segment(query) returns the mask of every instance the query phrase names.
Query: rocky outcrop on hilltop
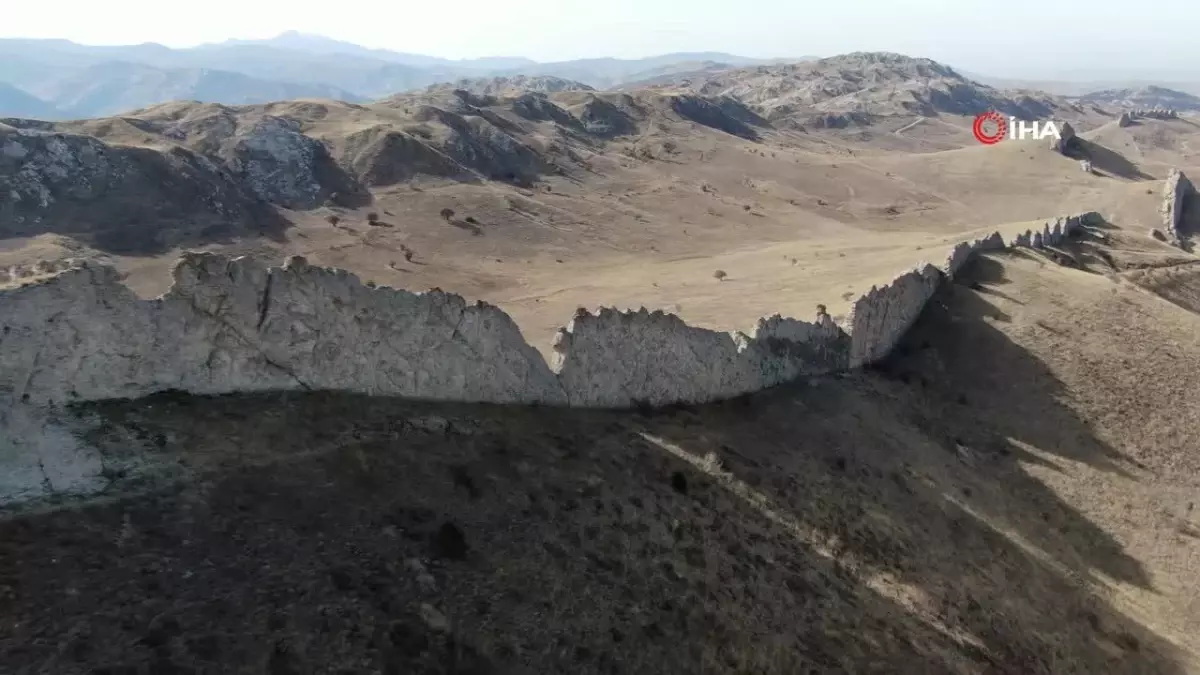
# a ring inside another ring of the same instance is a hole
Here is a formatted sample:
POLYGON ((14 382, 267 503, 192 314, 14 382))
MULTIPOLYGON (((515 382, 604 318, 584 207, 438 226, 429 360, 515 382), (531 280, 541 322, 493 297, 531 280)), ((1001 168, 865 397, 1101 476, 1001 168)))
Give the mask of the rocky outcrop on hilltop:
MULTIPOLYGON (((302 133, 297 122, 273 116, 265 116, 249 125, 239 129, 222 143, 218 154, 238 179, 263 200, 287 208, 305 210, 321 205, 332 195, 338 195, 341 200, 351 199, 346 205, 354 205, 352 197, 362 191, 333 160, 327 149, 321 142, 302 133)), ((359 202, 367 201, 366 195, 361 195, 359 202)))
POLYGON ((767 122, 739 101, 729 97, 707 98, 689 95, 669 96, 670 108, 684 119, 737 136, 753 140, 759 136, 753 125, 766 126, 767 122))
POLYGON ((164 151, 111 145, 91 136, 56 132, 38 124, 26 129, 0 124, 0 237, 29 236, 51 231, 83 238, 98 248, 120 252, 150 252, 205 236, 253 235, 280 227, 282 220, 227 169, 211 159, 179 146, 164 151))
POLYGON ((1070 150, 1078 144, 1076 134, 1074 129, 1069 122, 1062 122, 1058 124, 1059 138, 1050 138, 1050 145, 1051 149, 1062 154, 1068 154, 1070 150))
POLYGON ((1134 119, 1141 119, 1141 118, 1166 120, 1178 118, 1178 112, 1173 109, 1136 109, 1130 112, 1130 116, 1134 119))
MULTIPOLYGON (((660 87, 674 91, 683 90, 709 97, 730 96, 753 108, 771 122, 787 120, 809 127, 820 127, 817 116, 830 116, 830 120, 858 124, 882 117, 936 116, 940 114, 973 115, 993 109, 1027 120, 1041 119, 1055 115, 1074 115, 1079 113, 1069 101, 1037 92, 1005 92, 970 80, 948 67, 935 61, 896 54, 861 52, 801 63, 777 64, 723 70, 690 76, 686 79, 665 83, 660 87)), ((835 129, 845 125, 831 124, 835 129)))
POLYGON ((1137 111, 1200 111, 1200 97, 1181 91, 1153 85, 1139 88, 1108 89, 1088 93, 1078 98, 1081 103, 1107 105, 1137 111))
POLYGON ((1195 199, 1196 190, 1190 179, 1179 169, 1171 169, 1164 186, 1162 212, 1166 231, 1177 241, 1183 237, 1182 226, 1184 220, 1185 210, 1189 202, 1195 199))
POLYGON ((559 77, 546 75, 518 75, 510 77, 467 78, 448 83, 431 85, 424 90, 425 93, 444 93, 452 89, 466 90, 473 94, 501 97, 513 97, 532 92, 547 94, 572 91, 596 91, 593 87, 580 82, 559 77))
POLYGON ((614 137, 634 133, 637 129, 635 118, 630 111, 636 108, 633 98, 627 95, 619 95, 614 101, 602 96, 591 95, 587 101, 571 110, 575 117, 579 119, 588 133, 603 137, 614 137))
POLYGON ((542 93, 525 93, 513 99, 510 104, 510 108, 514 113, 527 120, 552 122, 564 128, 578 131, 582 131, 584 127, 581 121, 559 106, 542 93))

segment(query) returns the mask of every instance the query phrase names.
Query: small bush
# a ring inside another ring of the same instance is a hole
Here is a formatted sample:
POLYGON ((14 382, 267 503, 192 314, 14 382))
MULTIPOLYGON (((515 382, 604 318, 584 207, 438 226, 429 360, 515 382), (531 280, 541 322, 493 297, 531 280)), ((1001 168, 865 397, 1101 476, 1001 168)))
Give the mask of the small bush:
POLYGON ((440 217, 444 220, 448 222, 454 217, 455 211, 449 208, 443 208, 440 212, 440 217))
POLYGON ((326 216, 325 220, 330 224, 336 226, 340 221, 339 215, 331 214, 326 216))
POLYGON ((469 216, 464 219, 466 223, 473 224, 477 224, 477 221, 473 216, 469 216))
POLYGON ((729 275, 723 270, 718 269, 713 273, 713 277, 719 280, 719 281, 723 281, 729 275))
POLYGON ((367 214, 367 221, 373 223, 379 221, 379 213, 372 211, 367 214))

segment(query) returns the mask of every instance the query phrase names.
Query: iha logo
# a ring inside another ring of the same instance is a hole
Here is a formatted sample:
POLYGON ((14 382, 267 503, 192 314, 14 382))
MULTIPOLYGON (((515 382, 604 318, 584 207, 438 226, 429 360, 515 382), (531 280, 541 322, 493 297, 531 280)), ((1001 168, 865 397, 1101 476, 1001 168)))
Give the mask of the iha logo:
POLYGON ((1062 139, 1057 124, 1050 120, 1043 122, 1018 120, 1014 117, 1010 116, 1006 118, 999 113, 993 111, 978 115, 973 124, 973 133, 977 140, 986 145, 993 145, 1005 139, 1024 140, 1031 138, 1038 140, 1049 138, 1062 139))

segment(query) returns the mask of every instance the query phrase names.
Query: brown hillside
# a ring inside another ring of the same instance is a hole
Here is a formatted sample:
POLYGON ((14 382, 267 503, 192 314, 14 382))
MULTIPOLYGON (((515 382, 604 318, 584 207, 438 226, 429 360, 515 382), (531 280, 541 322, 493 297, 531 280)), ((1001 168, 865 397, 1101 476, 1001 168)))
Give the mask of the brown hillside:
MULTIPOLYGON (((113 470, 153 446, 151 480, 125 485, 117 471, 108 497, 82 506, 31 513, 2 522, 0 668, 83 673, 99 668, 231 670, 518 673, 571 672, 1188 673, 1200 667, 1193 626, 1200 618, 1190 571, 1200 549, 1200 522, 1192 503, 1200 473, 1191 439, 1200 382, 1184 365, 1200 359, 1200 317, 1101 269, 1061 267, 1039 253, 984 257, 934 302, 892 360, 866 373, 805 383, 719 405, 641 414, 418 404, 326 394, 218 398, 160 397, 150 402, 91 404, 81 411, 113 470)), ((1100 251, 1119 259, 1123 252, 1094 238, 1065 250, 1082 260, 1100 251)))

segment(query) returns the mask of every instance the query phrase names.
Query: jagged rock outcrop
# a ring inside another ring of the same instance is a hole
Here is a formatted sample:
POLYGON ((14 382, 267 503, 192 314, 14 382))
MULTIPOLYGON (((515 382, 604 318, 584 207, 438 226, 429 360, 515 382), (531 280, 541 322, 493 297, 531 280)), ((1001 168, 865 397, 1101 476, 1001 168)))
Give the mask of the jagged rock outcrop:
POLYGON ((1006 243, 1006 247, 1017 248, 1042 248, 1061 244, 1063 240, 1084 226, 1099 224, 1104 219, 1098 212, 1085 212, 1080 214, 1058 217, 1051 221, 1046 222, 1040 230, 1029 230, 1016 234, 1006 243))
POLYGON ((507 77, 475 78, 466 78, 447 83, 430 85, 423 91, 428 94, 442 93, 449 88, 468 91, 473 94, 500 97, 518 96, 528 93, 544 94, 577 91, 596 91, 593 87, 577 81, 546 75, 517 75, 507 77))
POLYGON ((1119 127, 1129 127, 1132 123, 1132 119, 1130 114, 1127 110, 1126 112, 1122 112, 1117 121, 1119 127))
MULTIPOLYGON (((591 95, 587 101, 571 112, 579 119, 588 133, 605 137, 614 137, 630 134, 637 131, 637 127, 634 117, 620 106, 597 95, 591 95)), ((631 97, 625 97, 628 101, 626 107, 632 105, 631 97)))
POLYGON ((844 333, 830 321, 822 325, 777 317, 761 320, 753 338, 739 332, 727 333, 689 326, 676 316, 662 313, 643 310, 628 313, 604 308, 594 315, 581 310, 566 328, 560 330, 555 339, 555 366, 571 405, 582 407, 625 408, 640 404, 661 405, 681 402, 696 403, 732 397, 767 388, 806 374, 825 373, 845 367, 848 341, 844 333))
POLYGON ((537 93, 526 93, 513 99, 510 105, 511 109, 519 116, 534 121, 550 121, 566 128, 577 130, 583 130, 583 124, 567 111, 548 99, 545 94, 537 93))
POLYGON ((877 361, 885 357, 917 318, 927 301, 937 291, 943 273, 931 264, 923 264, 915 269, 900 275, 891 283, 882 287, 873 287, 855 302, 851 309, 847 322, 851 339, 849 357, 849 367, 854 368, 877 361))
POLYGON ((1182 171, 1173 168, 1169 173, 1164 185, 1163 202, 1161 209, 1165 228, 1169 234, 1177 239, 1184 235, 1180 230, 1187 202, 1195 195, 1195 187, 1182 171))
POLYGON ((952 279, 958 272, 964 266, 976 252, 1005 249, 1005 244, 1000 232, 995 232, 987 236, 971 241, 958 244, 952 248, 945 263, 941 269, 943 273, 952 279))
POLYGON ((43 281, 0 292, 0 312, 4 324, 0 338, 0 404, 19 402, 43 405, 70 401, 136 397, 172 388, 197 393, 299 389, 332 389, 442 400, 471 400, 517 403, 563 403, 566 398, 539 354, 525 342, 513 321, 500 309, 480 303, 470 306, 459 296, 435 291, 418 293, 366 286, 346 271, 313 267, 294 257, 283 267, 269 269, 245 257, 232 260, 209 254, 186 254, 175 267, 173 288, 160 299, 142 301, 120 283, 112 267, 82 266, 43 281))
POLYGON ((1067 154, 1070 149, 1076 144, 1076 134, 1074 129, 1069 123, 1065 121, 1058 125, 1059 133, 1059 138, 1051 138, 1050 149, 1063 154, 1067 154))
MULTIPOLYGON (((170 389, 202 394, 303 389, 336 390, 440 400, 614 408, 714 401, 746 394, 802 377, 864 366, 886 358, 945 279, 953 277, 975 252, 1004 248, 1000 233, 953 246, 942 269, 926 264, 864 294, 854 304, 843 329, 820 306, 814 323, 777 315, 759 320, 752 336, 690 326, 674 315, 657 312, 580 311, 556 336, 554 369, 527 343, 510 317, 497 308, 436 290, 424 293, 368 287, 346 271, 311 266, 302 258, 291 258, 284 267, 268 268, 246 258, 230 259, 210 254, 186 254, 174 268, 172 288, 160 298, 142 301, 123 285, 112 267, 80 264, 62 272, 57 264, 41 266, 52 277, 24 278, 0 294, 0 503, 74 491, 102 488, 100 458, 56 420, 58 407, 69 402, 138 397, 170 389)), ((1010 246, 1052 245, 1099 215, 1089 213, 1059 218, 1016 236, 1010 246)))
POLYGON ((361 190, 337 165, 321 142, 302 133, 297 122, 277 117, 265 116, 260 120, 223 141, 218 154, 238 178, 263 200, 291 209, 310 209, 321 205, 332 195, 347 196, 358 195, 363 203, 368 200, 361 190))
POLYGON ((763 125, 767 123, 741 103, 729 97, 713 99, 689 95, 678 95, 669 97, 670 108, 677 114, 687 120, 737 136, 752 140, 758 139, 759 135, 751 124, 763 125))
POLYGON ((1144 118, 1168 120, 1178 118, 1178 112, 1174 110, 1168 109, 1154 108, 1156 109, 1136 109, 1130 112, 1130 116, 1134 119, 1144 118))
POLYGON ((29 236, 49 232, 79 236, 98 248, 119 252, 140 253, 159 250, 207 233, 252 235, 282 225, 282 219, 211 159, 179 146, 164 150, 109 145, 91 136, 0 125, 0 237, 29 236))

